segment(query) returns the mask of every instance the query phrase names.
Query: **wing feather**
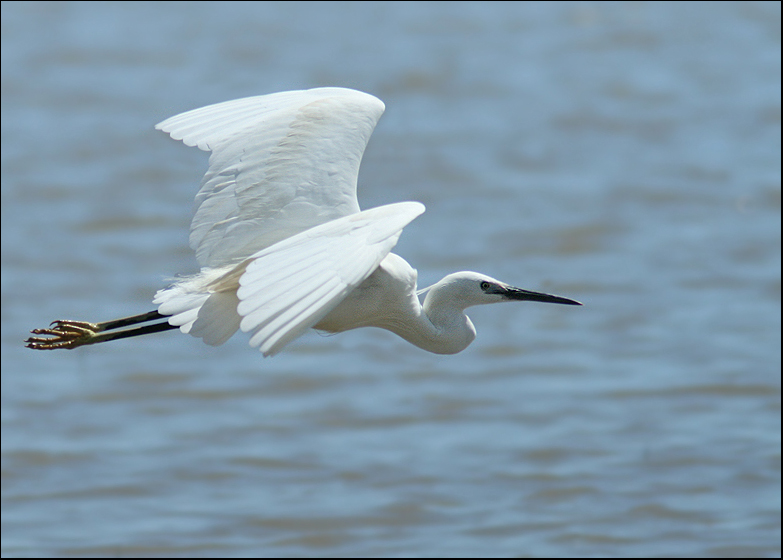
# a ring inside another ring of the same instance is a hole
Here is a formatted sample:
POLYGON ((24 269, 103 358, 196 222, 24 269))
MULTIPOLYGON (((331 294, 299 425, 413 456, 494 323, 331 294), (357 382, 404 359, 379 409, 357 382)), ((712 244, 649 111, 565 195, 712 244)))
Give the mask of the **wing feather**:
POLYGON ((259 346, 264 355, 272 355, 278 352, 289 342, 317 323, 355 288, 371 274, 396 243, 403 228, 424 211, 424 206, 416 202, 404 202, 371 209, 326 223, 284 240, 253 255, 239 281, 237 312, 242 316, 240 327, 242 331, 251 333, 250 346, 259 346))
POLYGON ((198 208, 191 224, 190 243, 202 267, 216 267, 239 263, 255 252, 315 226, 359 211, 356 195, 357 177, 362 156, 373 130, 385 107, 380 100, 369 94, 342 88, 318 88, 246 98, 213 105, 174 116, 160 123, 155 127, 187 145, 211 152, 209 167, 196 198, 198 208))

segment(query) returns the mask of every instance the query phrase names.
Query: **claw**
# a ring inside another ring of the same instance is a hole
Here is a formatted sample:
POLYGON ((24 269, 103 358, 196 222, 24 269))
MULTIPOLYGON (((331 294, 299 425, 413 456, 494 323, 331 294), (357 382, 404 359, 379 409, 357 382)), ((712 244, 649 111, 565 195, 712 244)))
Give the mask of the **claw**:
POLYGON ((88 330, 92 332, 98 332, 102 330, 99 326, 93 323, 88 322, 84 321, 68 320, 56 320, 50 323, 50 328, 54 328, 56 330, 62 329, 70 327, 81 329, 88 330))
POLYGON ((62 348, 71 349, 90 343, 90 340, 101 330, 98 325, 81 321, 57 320, 50 323, 50 328, 44 329, 35 329, 31 331, 32 334, 43 335, 47 337, 29 337, 26 341, 26 347, 34 349, 43 350, 58 349, 62 348))

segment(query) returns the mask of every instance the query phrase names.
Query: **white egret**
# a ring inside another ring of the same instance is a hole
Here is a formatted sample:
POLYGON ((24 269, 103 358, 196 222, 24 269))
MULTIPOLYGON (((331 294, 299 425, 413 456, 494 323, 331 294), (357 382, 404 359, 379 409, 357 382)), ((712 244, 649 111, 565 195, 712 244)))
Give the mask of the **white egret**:
POLYGON ((344 88, 320 88, 252 97, 211 105, 172 117, 155 126, 177 140, 211 153, 209 167, 196 198, 198 206, 190 228, 190 242, 201 268, 199 274, 181 279, 155 295, 156 311, 104 323, 64 320, 54 321, 49 328, 33 330, 26 346, 35 349, 75 348, 80 346, 178 328, 212 345, 222 344, 239 329, 250 334, 250 346, 259 347, 265 356, 273 355, 311 327, 330 333, 371 326, 389 330, 430 353, 452 354, 465 349, 476 337, 475 327, 463 311, 469 306, 510 301, 534 301, 573 305, 581 303, 563 297, 519 289, 477 272, 455 272, 427 289, 417 293, 417 273, 404 259, 390 252, 406 225, 425 211, 419 202, 403 202, 360 211, 356 194, 359 165, 368 140, 386 106, 375 96, 344 88), (165 321, 123 330, 117 329, 158 320, 165 321))

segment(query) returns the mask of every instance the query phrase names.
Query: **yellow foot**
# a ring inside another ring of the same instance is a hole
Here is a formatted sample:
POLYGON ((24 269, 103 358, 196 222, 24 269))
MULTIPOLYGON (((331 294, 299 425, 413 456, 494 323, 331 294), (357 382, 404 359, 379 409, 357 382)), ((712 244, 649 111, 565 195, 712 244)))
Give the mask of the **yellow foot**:
POLYGON ((64 320, 58 320, 50 323, 50 328, 44 329, 35 329, 31 331, 32 334, 41 335, 46 335, 47 337, 32 336, 26 340, 26 347, 41 350, 59 349, 63 348, 68 349, 72 349, 86 344, 90 344, 92 340, 102 329, 96 324, 82 321, 64 320))

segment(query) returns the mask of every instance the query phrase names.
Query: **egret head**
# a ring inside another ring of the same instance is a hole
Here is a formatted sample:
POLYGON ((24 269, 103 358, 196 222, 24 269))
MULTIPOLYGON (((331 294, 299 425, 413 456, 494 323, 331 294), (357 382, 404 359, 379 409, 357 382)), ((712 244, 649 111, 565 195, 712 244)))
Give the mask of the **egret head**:
POLYGON ((430 305, 436 301, 443 302, 449 300, 451 304, 464 309, 471 306, 509 301, 532 301, 570 305, 583 305, 577 301, 554 295, 517 288, 480 273, 468 271, 464 271, 448 275, 439 282, 429 288, 425 301, 425 307, 429 300, 430 305))

